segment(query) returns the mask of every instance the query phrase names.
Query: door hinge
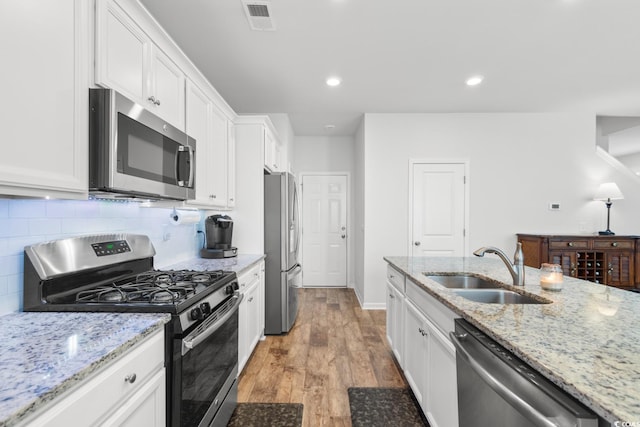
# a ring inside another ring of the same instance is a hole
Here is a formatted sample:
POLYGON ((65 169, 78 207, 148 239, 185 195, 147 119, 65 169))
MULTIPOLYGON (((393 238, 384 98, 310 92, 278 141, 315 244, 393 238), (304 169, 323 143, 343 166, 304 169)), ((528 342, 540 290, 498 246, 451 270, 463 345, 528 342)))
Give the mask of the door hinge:
POLYGON ((466 230, 467 229, 463 228, 463 237, 466 237, 466 230))
POLYGON ((466 184, 466 176, 463 176, 463 184, 466 184))

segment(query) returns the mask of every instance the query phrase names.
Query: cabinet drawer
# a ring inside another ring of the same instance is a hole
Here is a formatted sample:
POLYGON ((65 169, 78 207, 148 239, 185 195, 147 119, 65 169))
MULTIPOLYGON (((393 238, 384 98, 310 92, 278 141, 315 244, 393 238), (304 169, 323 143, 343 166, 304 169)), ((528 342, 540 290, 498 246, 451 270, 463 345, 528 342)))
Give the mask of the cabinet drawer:
POLYGON ((37 415, 35 419, 28 423, 29 427, 65 427, 75 425, 97 425, 102 420, 117 410, 159 372, 164 372, 164 331, 159 331, 146 341, 138 345, 94 376, 90 378, 59 400, 53 400, 51 408, 37 415))
POLYGON ((594 240, 594 249, 620 249, 633 250, 635 247, 635 242, 628 240, 616 240, 612 239, 610 240, 594 240))
POLYGON ((564 239, 560 240, 549 240, 549 249, 590 249, 590 240, 586 239, 564 239))
POLYGON ((241 273, 238 277, 238 283, 240 292, 244 292, 256 282, 259 278, 261 267, 261 263, 257 263, 249 269, 241 273))
POLYGON ((405 275, 390 265, 387 265, 387 280, 397 289, 404 295, 405 289, 405 275))
POLYGON ((445 336, 448 336, 449 332, 454 330, 454 321, 458 316, 439 301, 411 280, 407 280, 406 285, 406 296, 428 319, 432 321, 445 336))

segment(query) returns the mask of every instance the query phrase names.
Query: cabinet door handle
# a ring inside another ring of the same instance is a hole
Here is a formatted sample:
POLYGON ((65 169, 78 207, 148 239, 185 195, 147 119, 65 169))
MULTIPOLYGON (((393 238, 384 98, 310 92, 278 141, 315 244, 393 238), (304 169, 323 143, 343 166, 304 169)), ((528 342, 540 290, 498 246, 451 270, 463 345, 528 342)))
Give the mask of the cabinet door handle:
POLYGON ((134 373, 127 375, 124 379, 124 381, 129 383, 132 384, 135 382, 137 377, 135 373, 134 373))
POLYGON ((421 242, 419 241, 415 241, 414 244, 416 246, 420 246, 421 242))
POLYGON ((250 298, 249 298, 248 302, 252 302, 254 298, 252 297, 250 298))
POLYGON ((616 247, 618 246, 618 242, 612 242, 611 245, 612 247, 616 247))
POLYGON ((395 299, 395 296, 393 294, 389 294, 389 296, 391 299, 395 299))
POLYGON ((568 242, 568 246, 571 247, 575 246, 574 245, 574 242, 568 242))

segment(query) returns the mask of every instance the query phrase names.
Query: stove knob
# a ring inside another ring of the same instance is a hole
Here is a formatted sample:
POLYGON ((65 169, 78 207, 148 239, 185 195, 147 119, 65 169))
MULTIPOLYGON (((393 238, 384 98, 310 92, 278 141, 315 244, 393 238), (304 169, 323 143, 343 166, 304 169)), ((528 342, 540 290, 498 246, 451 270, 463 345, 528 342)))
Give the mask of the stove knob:
POLYGON ((203 302, 200 306, 200 308, 202 312, 205 316, 209 315, 211 312, 211 308, 210 303, 206 302, 203 302))
POLYGON ((231 285, 230 285, 225 288, 225 292, 227 295, 231 295, 234 294, 234 287, 231 285))
POLYGON ((204 319, 204 315, 202 310, 200 307, 196 307, 192 309, 190 313, 190 316, 192 320, 200 320, 204 319))

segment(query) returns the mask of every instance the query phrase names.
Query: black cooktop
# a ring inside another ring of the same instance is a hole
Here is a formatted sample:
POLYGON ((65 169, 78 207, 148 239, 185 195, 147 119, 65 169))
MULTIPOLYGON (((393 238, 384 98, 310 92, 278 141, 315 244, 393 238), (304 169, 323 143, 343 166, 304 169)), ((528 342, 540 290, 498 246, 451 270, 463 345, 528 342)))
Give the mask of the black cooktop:
POLYGON ((62 300, 50 298, 51 302, 84 304, 91 303, 111 303, 148 304, 152 305, 161 304, 179 304, 199 294, 216 285, 226 274, 222 271, 192 271, 188 270, 170 271, 157 270, 139 274, 134 277, 114 283, 106 284, 79 291, 75 295, 75 301, 72 300, 73 295, 66 295, 62 300))

